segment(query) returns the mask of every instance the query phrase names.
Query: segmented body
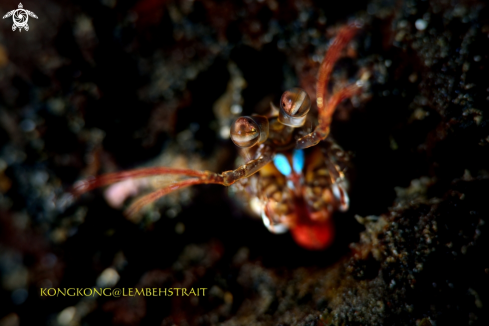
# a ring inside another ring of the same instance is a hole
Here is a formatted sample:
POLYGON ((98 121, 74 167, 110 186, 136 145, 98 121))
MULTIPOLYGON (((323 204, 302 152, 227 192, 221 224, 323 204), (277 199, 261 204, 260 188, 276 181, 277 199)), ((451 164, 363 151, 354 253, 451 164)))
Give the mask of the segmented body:
POLYGON ((233 185, 232 191, 242 200, 248 203, 252 212, 262 219, 265 226, 273 233, 282 233, 290 231, 296 242, 306 249, 319 250, 328 247, 334 239, 334 224, 332 218, 333 214, 336 210, 347 211, 349 204, 348 194, 349 186, 347 175, 350 168, 349 155, 333 141, 329 140, 323 142, 318 146, 303 150, 290 150, 278 153, 275 159, 250 177, 241 179, 233 185), (290 170, 287 165, 291 157, 290 170))

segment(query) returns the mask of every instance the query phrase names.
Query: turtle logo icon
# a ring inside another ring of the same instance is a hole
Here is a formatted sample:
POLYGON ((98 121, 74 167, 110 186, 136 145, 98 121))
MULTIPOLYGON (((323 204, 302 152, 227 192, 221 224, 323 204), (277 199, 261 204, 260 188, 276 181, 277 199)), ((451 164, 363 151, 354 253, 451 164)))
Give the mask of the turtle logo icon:
POLYGON ((38 19, 38 18, 33 12, 23 9, 23 7, 22 3, 19 3, 18 8, 9 12, 3 16, 3 19, 13 16, 13 21, 12 30, 14 31, 18 28, 20 33, 22 29, 23 27, 27 32, 29 29, 29 27, 27 23, 28 21, 28 16, 38 19))

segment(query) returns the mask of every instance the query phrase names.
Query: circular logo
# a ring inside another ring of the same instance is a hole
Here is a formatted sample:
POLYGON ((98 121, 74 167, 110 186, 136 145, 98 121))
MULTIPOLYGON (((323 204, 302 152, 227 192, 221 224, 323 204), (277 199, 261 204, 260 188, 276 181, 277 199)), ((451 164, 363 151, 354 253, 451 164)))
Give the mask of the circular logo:
POLYGON ((17 9, 14 14, 13 17, 14 24, 18 27, 23 27, 27 24, 28 20, 28 16, 27 12, 23 9, 17 9))

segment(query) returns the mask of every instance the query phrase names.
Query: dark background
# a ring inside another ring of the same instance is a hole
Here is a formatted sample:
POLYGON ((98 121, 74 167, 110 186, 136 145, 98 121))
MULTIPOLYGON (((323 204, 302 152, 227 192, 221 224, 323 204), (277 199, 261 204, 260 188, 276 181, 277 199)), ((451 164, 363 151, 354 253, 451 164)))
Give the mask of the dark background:
MULTIPOLYGON (((487 120, 489 16, 483 2, 403 1, 372 1, 360 4, 337 1, 121 1, 23 2, 24 8, 34 12, 39 18, 29 18, 30 31, 11 31, 12 17, 1 21, 0 40, 0 325, 86 325, 99 324, 132 325, 210 325, 224 322, 228 325, 414 325, 431 321, 435 325, 487 325, 488 296, 487 222, 489 125, 487 120), (219 136, 219 117, 212 108, 233 80, 230 64, 234 62, 247 86, 241 91, 243 115, 266 109, 270 100, 277 104, 283 90, 299 85, 314 92, 318 62, 338 28, 355 18, 365 24, 353 41, 354 55, 347 55, 339 61, 335 73, 355 80, 359 71, 366 68, 373 74, 359 106, 344 102, 333 119, 332 135, 353 157, 351 205, 349 212, 335 215, 337 241, 325 251, 310 252, 298 247, 288 235, 273 235, 247 213, 242 202, 221 186, 200 185, 157 202, 138 220, 130 220, 106 203, 103 188, 66 203, 66 193, 75 182, 89 176, 144 166, 176 164, 218 172, 234 168, 237 152, 231 141, 219 136), (107 268, 118 273, 117 288, 152 287, 209 288, 207 297, 112 298, 40 297, 40 287, 94 287, 107 268), (357 222, 355 215, 377 220, 364 226, 357 222), (415 25, 425 22, 425 30, 415 25)), ((19 6, 16 1, 2 1, 1 16, 19 6)))

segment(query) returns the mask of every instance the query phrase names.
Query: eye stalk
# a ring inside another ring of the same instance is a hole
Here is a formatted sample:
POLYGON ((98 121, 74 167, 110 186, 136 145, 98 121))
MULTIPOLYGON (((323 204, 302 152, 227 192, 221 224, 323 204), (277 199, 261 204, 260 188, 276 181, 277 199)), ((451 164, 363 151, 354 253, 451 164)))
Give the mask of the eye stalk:
POLYGON ((267 117, 256 115, 251 116, 244 116, 239 118, 233 123, 231 127, 230 134, 232 140, 236 146, 243 148, 248 148, 261 143, 265 142, 268 137, 269 133, 269 123, 267 117))
POLYGON ((299 88, 293 88, 283 93, 280 102, 280 110, 278 118, 278 121, 285 125, 290 126, 295 128, 303 126, 305 122, 307 114, 309 111, 311 106, 311 102, 309 97, 307 93, 303 90, 299 88))

